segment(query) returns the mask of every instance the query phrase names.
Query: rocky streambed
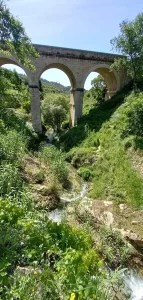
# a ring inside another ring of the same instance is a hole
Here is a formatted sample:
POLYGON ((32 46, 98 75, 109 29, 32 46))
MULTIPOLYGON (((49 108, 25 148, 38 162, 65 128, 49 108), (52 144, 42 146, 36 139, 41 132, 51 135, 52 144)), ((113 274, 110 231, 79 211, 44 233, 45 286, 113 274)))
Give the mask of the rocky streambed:
POLYGON ((143 211, 139 211, 133 210, 125 204, 115 205, 112 201, 91 199, 87 197, 89 189, 89 185, 86 183, 78 180, 78 188, 74 188, 74 184, 69 192, 66 192, 60 196, 61 204, 60 202, 60 207, 48 213, 50 219, 54 222, 60 223, 63 220, 65 220, 71 224, 76 224, 76 220, 77 218, 93 224, 98 227, 103 226, 110 228, 119 232, 130 248, 132 253, 128 271, 124 276, 125 285, 127 290, 127 294, 132 293, 127 299, 138 300, 143 300, 143 273, 139 274, 136 270, 136 266, 143 272, 143 241, 142 236, 137 232, 142 232, 140 227, 143 219, 143 211))

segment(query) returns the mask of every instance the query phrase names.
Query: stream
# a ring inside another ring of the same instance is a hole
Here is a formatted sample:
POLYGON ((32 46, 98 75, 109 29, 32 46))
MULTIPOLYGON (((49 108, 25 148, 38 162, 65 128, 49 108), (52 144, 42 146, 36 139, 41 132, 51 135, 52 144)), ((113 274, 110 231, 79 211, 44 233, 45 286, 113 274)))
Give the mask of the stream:
MULTIPOLYGON (((65 195, 61 196, 61 203, 63 204, 62 208, 57 208, 49 213, 48 215, 50 220, 59 224, 62 220, 64 216, 65 210, 65 209, 67 206, 69 204, 82 198, 83 200, 83 198, 87 199, 86 194, 87 196, 88 190, 88 184, 86 183, 81 183, 81 189, 79 193, 76 192, 72 190, 71 191, 70 193, 66 193, 65 195)), ((124 275, 125 279, 124 279, 127 292, 128 293, 132 295, 128 297, 125 299, 136 300, 143 300, 143 277, 131 270, 131 271, 128 272, 128 275, 124 275)))
MULTIPOLYGON (((62 207, 56 209, 48 213, 48 215, 49 219, 58 224, 62 222, 66 208, 70 203, 81 199, 81 198, 86 200, 87 199, 86 195, 88 194, 89 188, 88 184, 80 181, 78 185, 78 189, 74 187, 77 183, 77 173, 75 176, 75 171, 71 166, 70 168, 72 175, 71 179, 72 185, 70 192, 66 193, 60 197, 62 207), (75 181, 74 183, 73 181, 73 176, 75 181), (80 189, 79 190, 79 191, 76 190, 80 189)), ((125 289, 129 295, 124 299, 137 300, 143 300, 143 277, 132 270, 128 270, 128 274, 125 273, 124 278, 125 285, 125 289)), ((49 142, 51 143, 54 136, 52 134, 51 137, 51 141, 49 137, 49 142)))
POLYGON ((65 209, 69 203, 76 201, 82 198, 85 198, 87 193, 88 193, 88 184, 86 183, 82 183, 81 185, 81 189, 79 193, 76 192, 72 190, 71 193, 67 193, 60 197, 61 202, 62 206, 62 208, 57 208, 49 213, 48 215, 50 220, 54 221, 52 222, 60 223, 62 220, 64 216, 65 209))

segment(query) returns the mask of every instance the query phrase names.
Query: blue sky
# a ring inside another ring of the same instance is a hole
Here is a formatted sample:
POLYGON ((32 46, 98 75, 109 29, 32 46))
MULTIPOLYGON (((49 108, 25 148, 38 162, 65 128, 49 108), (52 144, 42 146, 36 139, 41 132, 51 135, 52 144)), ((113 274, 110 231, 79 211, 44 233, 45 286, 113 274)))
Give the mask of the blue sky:
MULTIPOLYGON (((126 19, 133 20, 139 12, 143 12, 143 0, 117 0, 119 1, 111 0, 9 0, 7 4, 11 12, 22 21, 28 35, 31 39, 33 43, 82 49, 105 52, 112 52, 110 41, 113 37, 118 35, 119 31, 119 23, 126 19)), ((41 76, 51 81, 57 81, 65 85, 69 85, 69 81, 66 75, 61 72, 62 71, 50 69, 41 76)), ((89 88, 91 79, 95 76, 91 74, 87 79, 85 88, 89 88)))

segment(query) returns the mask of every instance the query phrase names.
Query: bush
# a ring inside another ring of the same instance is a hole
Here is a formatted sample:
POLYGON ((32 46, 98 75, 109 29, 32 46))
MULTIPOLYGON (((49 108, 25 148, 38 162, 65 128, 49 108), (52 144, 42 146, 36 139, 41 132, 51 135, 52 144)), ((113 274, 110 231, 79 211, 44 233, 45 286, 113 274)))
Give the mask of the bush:
POLYGON ((30 99, 28 100, 26 100, 22 102, 22 107, 26 112, 27 113, 29 114, 31 111, 31 104, 30 99))
POLYGON ((68 170, 65 161, 65 155, 56 148, 53 146, 46 146, 41 150, 39 154, 39 158, 45 163, 48 164, 49 168, 50 168, 54 175, 62 184, 66 183, 66 182, 68 178, 68 170))
POLYGON ((74 148, 66 155, 66 159, 70 161, 75 168, 79 168, 81 166, 85 166, 89 165, 89 166, 94 164, 96 159, 96 152, 95 148, 91 148, 82 147, 78 148, 74 148))
POLYGON ((136 95, 132 94, 127 98, 127 105, 124 110, 124 115, 126 112, 127 118, 127 130, 129 134, 137 135, 139 136, 143 136, 143 94, 141 93, 136 95))
POLYGON ((18 193, 22 190, 23 184, 23 180, 21 175, 17 167, 12 164, 2 164, 0 167, 0 196, 3 197, 16 197, 17 193, 18 193))
POLYGON ((99 251, 101 251, 104 259, 108 264, 109 268, 114 269, 120 266, 128 266, 128 261, 130 257, 130 250, 128 246, 123 240, 119 232, 117 231, 113 231, 112 229, 106 228, 101 228, 99 233, 101 237, 100 242, 100 247, 99 251))
POLYGON ((26 150, 27 143, 26 139, 23 135, 19 133, 14 130, 10 130, 12 131, 8 131, 4 134, 1 134, 0 137, 0 161, 2 161, 4 160, 11 163, 21 164, 21 161, 23 157, 26 150))
POLYGON ((94 175, 93 174, 93 170, 90 169, 92 168, 81 167, 78 172, 81 177, 85 180, 87 181, 91 181, 94 175))
POLYGON ((50 94, 49 96, 42 101, 42 113, 44 124, 47 125, 51 126, 54 130, 59 131, 63 122, 67 119, 68 109, 69 111, 69 106, 67 98, 65 95, 60 96, 58 95, 50 94))

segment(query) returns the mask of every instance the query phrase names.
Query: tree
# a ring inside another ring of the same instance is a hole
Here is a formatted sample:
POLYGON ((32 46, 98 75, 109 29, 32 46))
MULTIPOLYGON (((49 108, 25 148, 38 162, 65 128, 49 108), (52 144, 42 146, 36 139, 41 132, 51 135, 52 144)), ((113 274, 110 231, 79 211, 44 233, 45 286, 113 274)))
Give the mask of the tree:
POLYGON ((66 120, 67 119, 67 115, 69 110, 68 97, 64 95, 60 95, 51 93, 42 101, 42 106, 41 104, 42 109, 42 113, 44 124, 47 125, 51 126, 55 131, 59 131, 61 127, 62 122, 66 120))
POLYGON ((134 85, 134 89, 136 92, 137 85, 137 81, 141 79, 143 74, 143 13, 142 13, 138 15, 137 16, 134 21, 127 21, 129 20, 123 21, 120 25, 120 34, 116 37, 111 40, 111 43, 114 49, 124 55, 124 57, 122 58, 117 59, 112 66, 112 68, 118 69, 122 67, 127 69, 128 74, 133 80, 134 85))
POLYGON ((100 104, 104 102, 105 98, 105 95, 107 87, 105 82, 102 76, 100 75, 99 75, 91 81, 92 88, 91 91, 92 95, 97 102, 98 103, 100 104))
POLYGON ((0 0, 0 39, 1 47, 0 51, 7 55, 9 55, 12 53, 14 53, 22 64, 25 65, 31 69, 33 69, 33 67, 31 63, 31 58, 34 57, 38 57, 38 55, 35 49, 32 45, 31 41, 27 35, 23 26, 22 23, 11 14, 4 1, 5 0, 0 0))
POLYGON ((12 71, 2 68, 0 68, 0 107, 5 108, 18 108, 23 107, 28 113, 30 110, 30 93, 28 92, 28 88, 26 84, 22 80, 16 71, 12 71), (28 107, 29 109, 29 110, 27 109, 28 107))
POLYGON ((47 104, 45 108, 45 110, 43 110, 43 115, 44 123, 51 126, 54 130, 55 131, 60 131, 61 126, 62 122, 66 119, 66 112, 62 105, 58 106, 57 106, 54 104, 47 104))

